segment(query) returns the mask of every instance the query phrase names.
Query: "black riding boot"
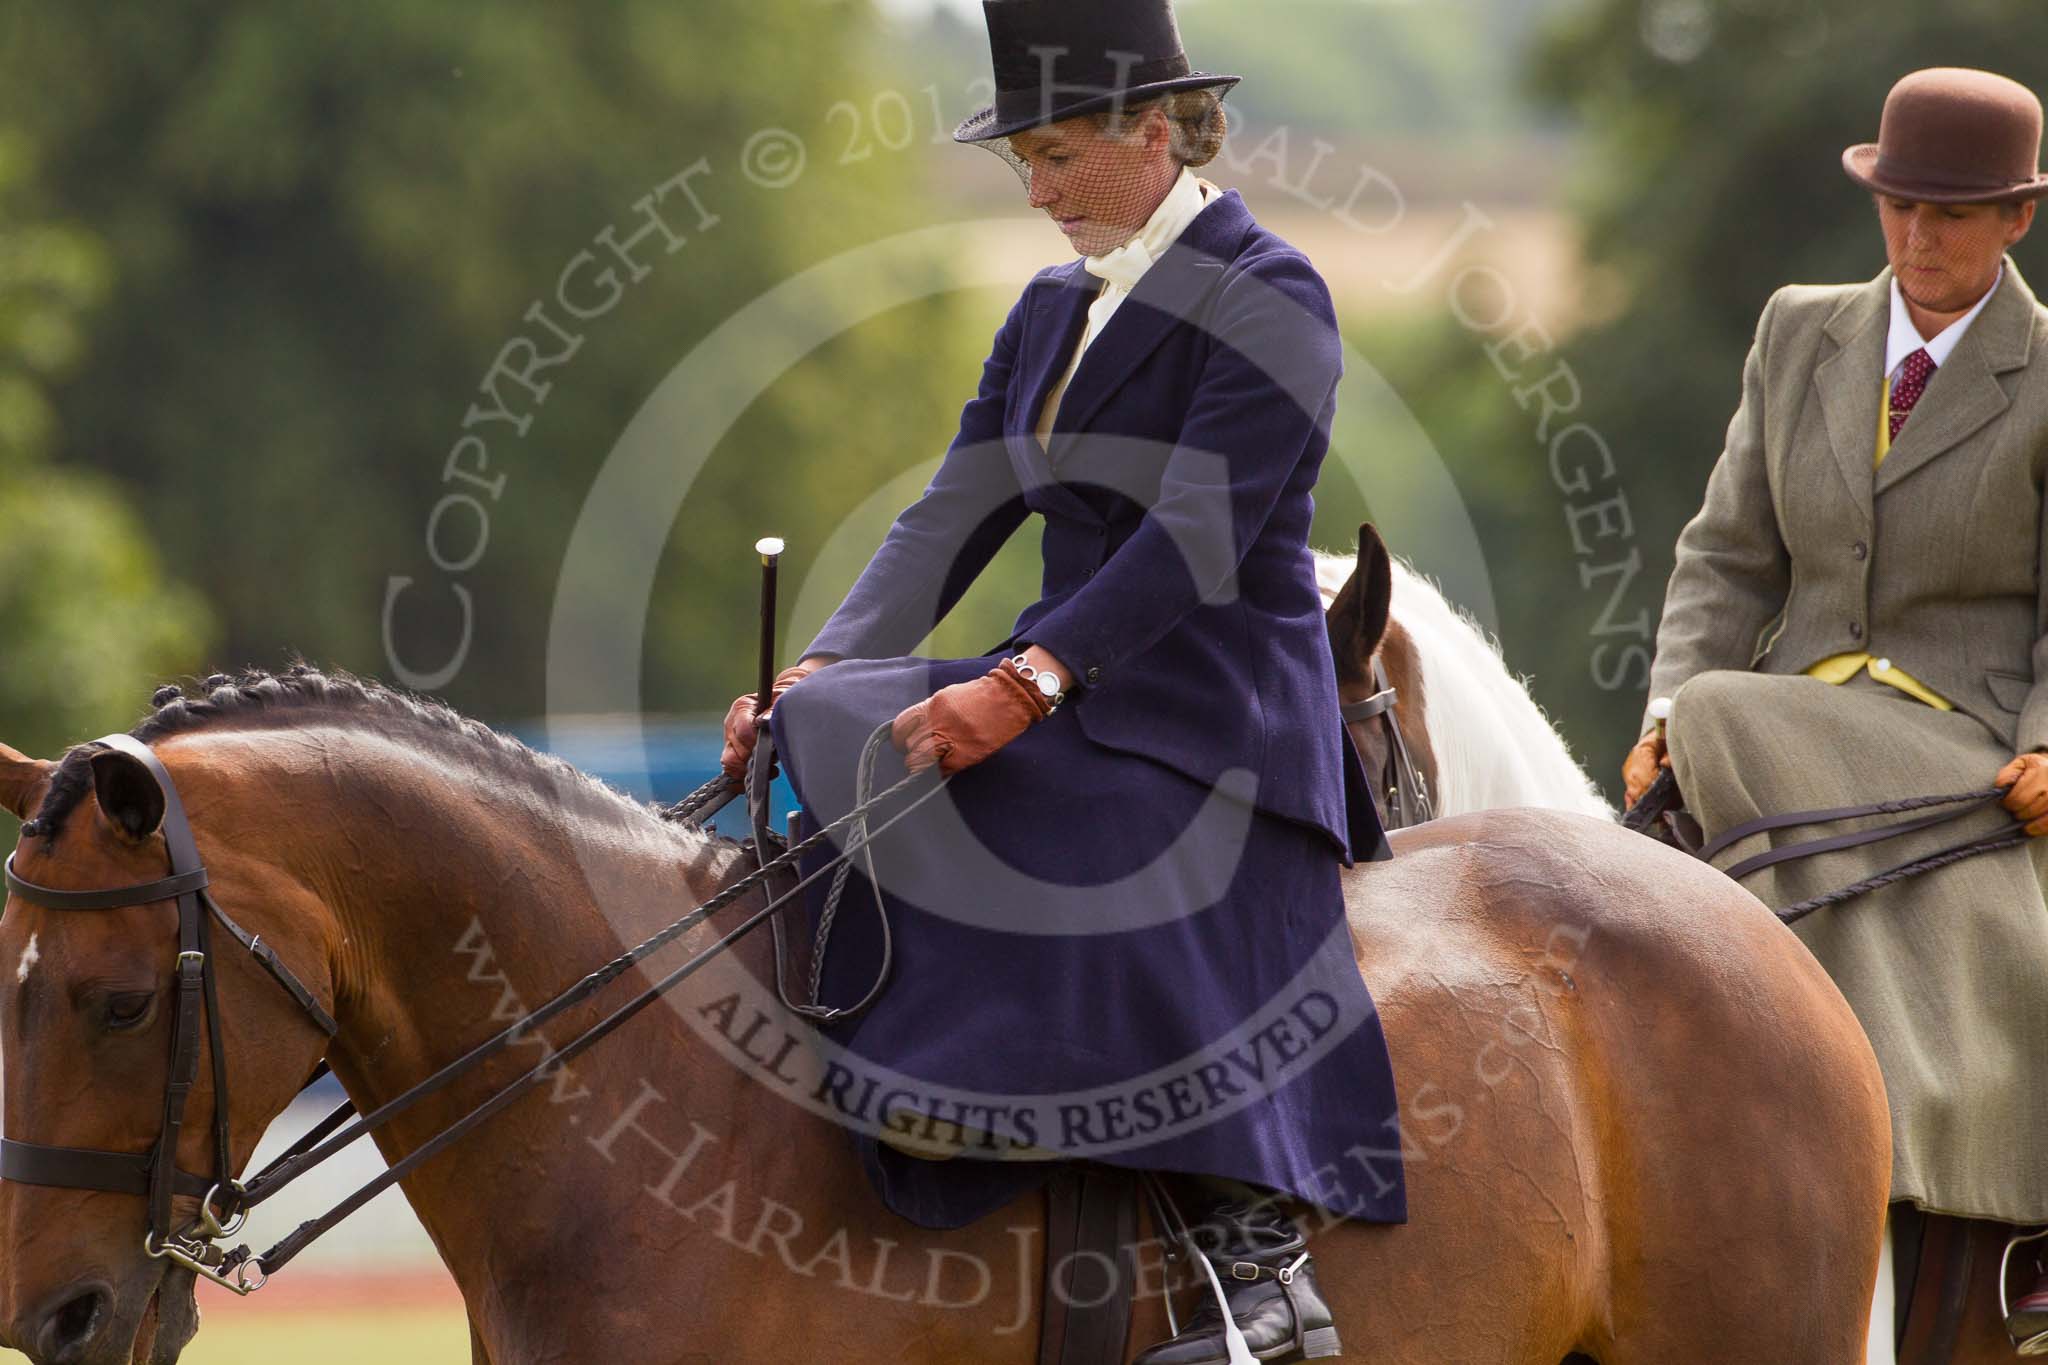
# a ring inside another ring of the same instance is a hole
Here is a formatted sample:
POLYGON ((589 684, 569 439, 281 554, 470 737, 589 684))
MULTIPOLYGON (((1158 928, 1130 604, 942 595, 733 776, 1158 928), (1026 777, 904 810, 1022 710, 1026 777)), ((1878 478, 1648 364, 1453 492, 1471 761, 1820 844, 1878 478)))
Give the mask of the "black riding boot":
POLYGON ((1142 1353, 1133 1365, 1227 1365, 1230 1355, 1214 1286, 1219 1283, 1250 1355, 1257 1361, 1285 1363, 1340 1355, 1338 1336, 1329 1311, 1316 1286, 1306 1240, 1278 1204, 1279 1196, 1245 1184, 1206 1177, 1178 1178, 1190 1234, 1216 1275, 1214 1283, 1198 1263, 1194 1281, 1200 1305, 1179 1335, 1142 1353))

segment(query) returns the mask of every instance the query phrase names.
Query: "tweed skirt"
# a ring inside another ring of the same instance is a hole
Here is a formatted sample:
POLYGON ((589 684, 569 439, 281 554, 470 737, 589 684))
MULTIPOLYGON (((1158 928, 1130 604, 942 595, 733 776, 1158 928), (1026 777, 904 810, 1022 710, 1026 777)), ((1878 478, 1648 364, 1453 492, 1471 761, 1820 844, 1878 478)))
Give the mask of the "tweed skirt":
MULTIPOLYGON (((1146 757, 1094 744, 1076 722, 1084 694, 972 768, 876 841, 876 871, 893 928, 893 973, 872 1010, 822 1032, 838 1049, 826 1073, 872 1183, 890 1208, 925 1227, 959 1227, 1040 1185, 1058 1158, 1230 1177, 1283 1190, 1340 1215, 1368 1221, 1402 1221, 1405 1197, 1394 1080, 1380 1023, 1357 964, 1343 905, 1341 851, 1326 832, 1270 814, 1146 757), (918 1140, 938 1143, 940 1160, 913 1153, 918 1140)), ((990 669, 992 658, 844 660, 808 678, 778 701, 770 721, 778 751, 811 825, 849 810, 862 741, 903 706, 990 669)), ((850 876, 822 973, 823 1001, 845 1006, 873 981, 882 946, 865 870, 850 876)), ((884 745, 873 790, 903 776, 900 756, 884 745)), ((814 925, 828 878, 811 891, 814 925)))
MULTIPOLYGON (((1870 1037, 1887 1085, 1895 1140, 1892 1198, 1938 1213, 2024 1224, 2048 1222, 2048 905, 2043 896, 2048 840, 1979 856, 1813 913, 1792 927, 1837 983, 1870 1037)), ((1760 815, 1985 789, 2013 754, 1985 725, 1958 711, 1940 712, 1862 674, 1839 687, 1802 677, 1714 671, 1689 680, 1675 696, 1668 735, 1680 789, 1709 837, 1760 815)), ((2008 824, 2011 816, 1994 805, 1923 832, 1760 870, 1743 884, 1773 908, 1781 908, 2008 824)), ((1763 849, 1900 820, 1895 816, 1778 831, 1745 839, 1716 858, 1723 869, 1763 849)))

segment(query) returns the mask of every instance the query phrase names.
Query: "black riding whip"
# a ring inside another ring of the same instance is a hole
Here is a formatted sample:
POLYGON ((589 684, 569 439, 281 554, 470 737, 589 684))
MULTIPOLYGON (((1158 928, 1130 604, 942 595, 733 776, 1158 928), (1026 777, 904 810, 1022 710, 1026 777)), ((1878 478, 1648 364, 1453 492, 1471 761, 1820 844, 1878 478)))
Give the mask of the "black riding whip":
MULTIPOLYGON (((757 831, 766 827, 766 792, 771 774, 761 772, 757 781, 758 763, 772 763, 772 757, 763 751, 768 747, 757 742, 745 782, 736 782, 722 773, 663 812, 666 818, 701 827, 743 790, 759 789, 763 796, 754 827, 757 831)), ((761 618, 757 678, 756 717, 765 713, 771 705, 774 675, 777 562, 786 545, 779 537, 763 537, 754 544, 762 563, 761 618)), ((750 816, 755 813, 750 799, 750 816)))
MULTIPOLYGON (((756 717, 764 716, 771 707, 776 643, 776 590, 777 562, 786 545, 779 537, 763 537, 754 544, 762 564, 761 619, 756 717)), ((767 844, 772 780, 774 773, 772 743, 763 725, 759 727, 746 782, 750 825, 755 839, 757 858, 764 862, 769 855, 767 844)))
POLYGON ((779 557, 785 548, 785 542, 777 537, 764 537, 756 542, 755 549, 760 556, 763 573, 761 592, 757 714, 764 713, 769 709, 774 676, 777 567, 779 557))

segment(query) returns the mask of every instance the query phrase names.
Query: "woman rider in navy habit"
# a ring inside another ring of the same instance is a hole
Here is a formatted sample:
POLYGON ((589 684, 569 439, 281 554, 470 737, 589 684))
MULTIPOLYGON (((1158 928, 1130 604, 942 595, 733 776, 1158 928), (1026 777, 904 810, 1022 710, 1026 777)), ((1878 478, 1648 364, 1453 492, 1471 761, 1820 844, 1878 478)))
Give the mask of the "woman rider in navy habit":
MULTIPOLYGON (((860 1067, 900 1081, 898 1109, 853 1139, 888 1206, 925 1227, 960 1227, 1044 1183, 1054 1156, 1154 1172, 1195 1225, 1252 1355, 1271 1362, 1337 1354, 1337 1336, 1284 1199, 1372 1222, 1406 1218, 1394 1086, 1381 1028, 1353 957, 1339 882, 1342 865, 1389 856, 1361 766, 1344 732, 1307 534, 1342 366, 1327 286, 1303 254, 1257 224, 1239 196, 1194 175, 1219 150, 1228 77, 1189 69, 1168 0, 985 0, 997 95, 954 134, 1004 155, 1082 258, 1039 271, 1005 319, 941 467, 758 716, 748 696, 727 716, 727 771, 741 773, 763 719, 813 826, 852 808, 861 749, 880 724, 891 728, 871 789, 935 764, 951 784, 876 842, 876 873, 894 929, 891 979, 870 1009, 822 1031, 860 1067), (980 657, 935 660, 910 653, 1030 514, 1042 516, 1043 588, 1005 641, 980 657)), ((850 1005, 884 962, 871 892, 857 872, 823 969, 823 1000, 850 1005)), ((1143 1354, 1144 1365, 1226 1361, 1230 1348, 1213 1297, 1181 1335, 1143 1354)))

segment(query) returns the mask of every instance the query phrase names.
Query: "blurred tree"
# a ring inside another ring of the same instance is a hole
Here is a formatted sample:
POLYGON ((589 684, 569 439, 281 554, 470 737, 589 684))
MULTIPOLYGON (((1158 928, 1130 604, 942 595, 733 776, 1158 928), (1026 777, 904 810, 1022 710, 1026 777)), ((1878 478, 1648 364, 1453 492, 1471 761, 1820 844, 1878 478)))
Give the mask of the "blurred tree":
POLYGON ((1284 79, 1250 82, 1231 98, 1250 110, 1260 135, 1275 126, 1361 132, 1378 142, 1401 136, 1429 135, 1439 147, 1465 140, 1502 137, 1527 130, 1532 110, 1517 94, 1515 78, 1542 9, 1556 9, 1556 0, 1438 0, 1434 4, 1361 3, 1357 0, 1288 0, 1281 23, 1272 7, 1214 1, 1185 7, 1181 21, 1189 49, 1228 71, 1285 73, 1284 79))
MULTIPOLYGON (((46 387, 74 370, 84 356, 84 320, 107 294, 110 273, 105 252, 90 235, 73 224, 39 219, 30 209, 32 169, 28 142, 14 133, 0 135, 0 529, 0 739, 28 753, 50 755, 63 745, 130 724, 144 707, 137 683, 195 665, 211 621, 199 596, 170 577, 155 549, 151 526, 131 508, 123 492, 98 475, 56 468, 49 459, 62 445, 46 387)), ((15 822, 0 813, 0 842, 11 842, 15 822)))
MULTIPOLYGON (((1229 95, 1231 105, 1245 112, 1258 137, 1283 124, 1302 134, 1360 135, 1376 141, 1419 133, 1444 142, 1525 132, 1533 111, 1517 91, 1517 73, 1543 13, 1556 10, 1560 0, 1438 0, 1430 4, 1349 0, 1288 0, 1278 18, 1273 7, 1227 0, 1183 1, 1175 7, 1185 46, 1196 64, 1246 76, 1245 83, 1229 95)), ((900 28, 905 36, 895 56, 908 69, 973 69, 987 61, 987 40, 979 16, 942 4, 900 28)))
MULTIPOLYGON (((390 678, 384 611, 394 578, 417 581, 391 614, 396 656, 422 676, 454 658, 462 627, 453 589, 471 593, 475 615, 467 660, 439 690, 466 709, 501 721, 541 709, 549 601, 576 513, 617 436, 669 369, 747 302, 832 253, 917 225, 911 156, 967 112, 968 70, 892 96, 856 73, 871 28, 864 4, 777 0, 740 5, 643 0, 543 7, 377 0, 325 9, 232 0, 200 7, 125 3, 71 7, 0 0, 0 118, 20 122, 44 150, 56 200, 110 244, 121 286, 95 320, 92 359, 58 397, 75 450, 140 490, 159 536, 220 605, 227 629, 217 664, 277 664, 290 651, 390 678), (803 162, 747 161, 753 135, 778 126, 804 140, 803 162), (636 240, 653 194, 666 228, 636 240), (504 348, 529 381, 491 369, 504 348)), ((658 704, 711 706, 745 683, 752 622, 750 542, 765 529, 788 535, 798 567, 843 512, 849 479, 866 489, 941 449, 1001 310, 947 297, 951 263, 935 259, 890 289, 912 299, 775 380, 721 445, 683 507, 650 614, 646 688, 658 704)))

